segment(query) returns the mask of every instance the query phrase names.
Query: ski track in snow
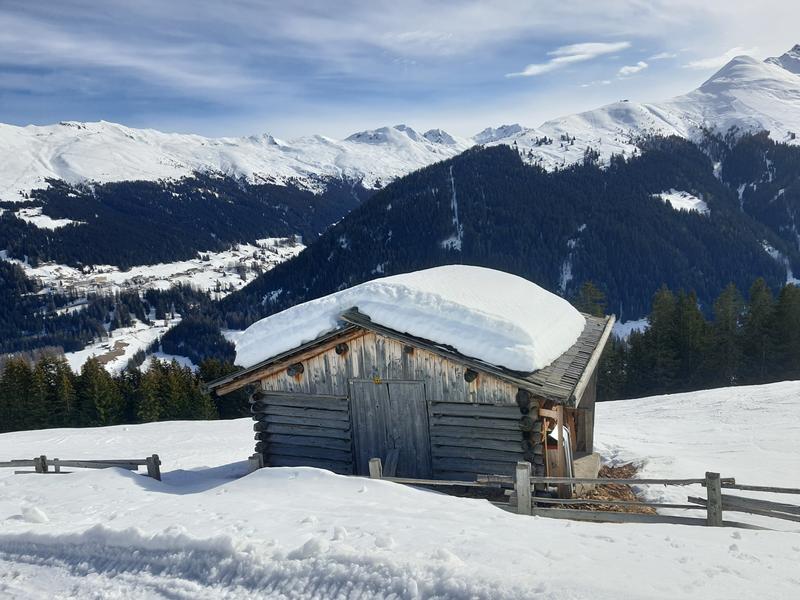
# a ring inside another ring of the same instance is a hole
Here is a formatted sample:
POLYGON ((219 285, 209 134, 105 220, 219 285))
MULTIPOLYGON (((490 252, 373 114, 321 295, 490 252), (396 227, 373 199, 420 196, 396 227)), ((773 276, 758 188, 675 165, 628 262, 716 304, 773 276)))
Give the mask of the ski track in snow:
POLYGON ((87 577, 94 594, 101 598, 118 594, 122 587, 125 598, 133 594, 179 599, 256 597, 290 599, 366 598, 375 599, 420 598, 459 599, 513 599, 523 597, 530 591, 518 588, 499 589, 496 582, 481 582, 455 576, 447 566, 409 566, 384 558, 373 558, 352 553, 325 554, 325 545, 312 540, 288 556, 281 553, 264 554, 252 547, 238 551, 228 537, 204 540, 179 535, 162 537, 160 547, 150 548, 152 539, 135 532, 117 532, 98 526, 82 534, 51 538, 26 535, 16 536, 0 535, 0 563, 7 572, 19 571, 16 594, 10 585, 4 591, 12 596, 29 597, 38 585, 25 572, 46 569, 50 575, 41 592, 46 592, 56 580, 62 589, 74 586, 83 591, 87 577))

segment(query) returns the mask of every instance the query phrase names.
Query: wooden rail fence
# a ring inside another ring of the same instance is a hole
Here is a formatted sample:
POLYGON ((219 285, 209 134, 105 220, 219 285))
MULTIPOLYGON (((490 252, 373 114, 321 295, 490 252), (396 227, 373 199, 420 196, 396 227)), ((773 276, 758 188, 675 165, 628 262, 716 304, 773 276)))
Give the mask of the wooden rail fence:
POLYGON ((662 523, 719 527, 724 526, 751 529, 765 529, 756 525, 723 519, 723 511, 739 512, 791 521, 800 522, 800 506, 727 494, 722 494, 723 490, 738 490, 785 494, 800 494, 800 488, 738 485, 734 478, 722 478, 719 473, 708 472, 701 478, 667 479, 632 479, 541 477, 533 476, 530 463, 523 461, 517 463, 514 476, 500 475, 479 475, 475 481, 454 481, 428 480, 386 476, 380 458, 372 458, 369 463, 370 477, 409 485, 467 487, 504 489, 509 502, 492 502, 497 506, 519 514, 555 518, 601 522, 645 523, 662 523), (559 491, 577 484, 608 484, 677 486, 700 485, 706 488, 707 498, 688 497, 686 504, 639 501, 577 499, 535 495, 551 486, 555 486, 559 491), (590 510, 581 510, 572 506, 650 507, 655 508, 706 512, 704 517, 590 510))
POLYGON ((66 474, 72 471, 63 471, 62 468, 78 468, 101 469, 115 467, 135 471, 141 466, 145 466, 149 477, 161 480, 161 474, 160 469, 161 461, 157 453, 142 459, 113 459, 91 460, 86 459, 70 460, 55 458, 49 459, 45 454, 32 459, 17 459, 0 463, 0 468, 5 467, 17 468, 22 467, 33 467, 34 470, 16 470, 14 474, 31 474, 35 473, 48 474, 66 474))

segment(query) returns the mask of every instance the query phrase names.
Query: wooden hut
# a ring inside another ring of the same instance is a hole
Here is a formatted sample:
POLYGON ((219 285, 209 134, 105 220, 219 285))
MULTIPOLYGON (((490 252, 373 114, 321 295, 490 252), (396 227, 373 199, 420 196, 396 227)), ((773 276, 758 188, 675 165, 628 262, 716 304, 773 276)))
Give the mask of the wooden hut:
POLYGON ((570 459, 592 453, 597 371, 600 356, 612 329, 613 317, 598 318, 585 314, 585 327, 575 343, 550 365, 532 373, 516 372, 463 355, 450 347, 381 326, 354 307, 340 315, 341 326, 313 340, 209 384, 220 395, 255 383, 256 390, 251 397, 257 451, 267 466, 315 466, 343 474, 367 475, 370 457, 382 458, 386 475, 427 479, 474 480, 477 474, 512 474, 517 460, 531 461, 536 475, 570 475, 570 459))

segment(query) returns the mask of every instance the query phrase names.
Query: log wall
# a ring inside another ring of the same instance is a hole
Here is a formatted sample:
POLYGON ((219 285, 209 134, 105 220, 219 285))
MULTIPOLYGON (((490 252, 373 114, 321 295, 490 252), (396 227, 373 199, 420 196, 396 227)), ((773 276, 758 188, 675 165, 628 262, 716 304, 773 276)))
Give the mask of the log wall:
POLYGON ((431 454, 434 479, 465 480, 475 480, 477 474, 488 474, 513 475, 517 461, 523 460, 523 433, 520 429, 520 411, 516 405, 470 404, 446 402, 429 402, 429 418, 431 438, 431 454))
POLYGON ((250 407, 254 415, 257 444, 255 449, 264 455, 266 466, 310 466, 327 469, 344 474, 353 474, 353 461, 350 406, 346 397, 276 393, 259 394, 250 407))

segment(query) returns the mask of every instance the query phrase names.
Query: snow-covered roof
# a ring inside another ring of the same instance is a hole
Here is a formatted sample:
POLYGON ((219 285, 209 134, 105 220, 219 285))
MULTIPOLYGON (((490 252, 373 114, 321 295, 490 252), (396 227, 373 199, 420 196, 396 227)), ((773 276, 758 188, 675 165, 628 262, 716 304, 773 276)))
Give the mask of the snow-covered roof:
POLYGON ((574 345, 586 324, 584 317, 565 300, 518 276, 486 268, 461 265, 449 265, 370 281, 294 307, 256 322, 236 339, 237 364, 249 367, 312 341, 342 326, 341 314, 355 307, 374 322, 390 329, 454 348, 459 353, 499 367, 527 373, 546 367, 574 345))

